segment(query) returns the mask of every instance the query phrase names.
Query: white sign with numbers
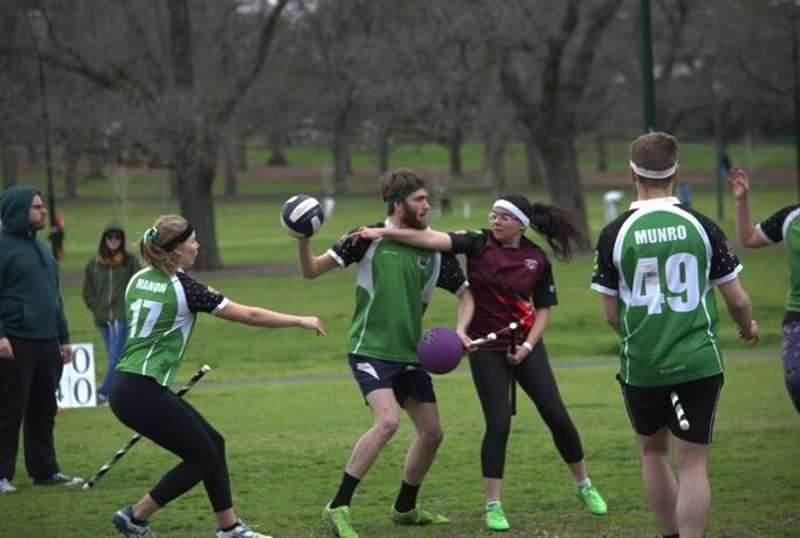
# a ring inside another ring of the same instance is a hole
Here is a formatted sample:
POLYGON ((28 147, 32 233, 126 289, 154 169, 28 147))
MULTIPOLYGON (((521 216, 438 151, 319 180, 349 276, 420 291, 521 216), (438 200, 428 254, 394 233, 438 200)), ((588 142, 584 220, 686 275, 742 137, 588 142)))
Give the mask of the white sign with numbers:
POLYGON ((58 406, 63 408, 92 407, 96 406, 96 389, 95 372, 94 351, 92 343, 72 344, 73 354, 73 359, 71 363, 64 365, 59 387, 56 393, 58 406))

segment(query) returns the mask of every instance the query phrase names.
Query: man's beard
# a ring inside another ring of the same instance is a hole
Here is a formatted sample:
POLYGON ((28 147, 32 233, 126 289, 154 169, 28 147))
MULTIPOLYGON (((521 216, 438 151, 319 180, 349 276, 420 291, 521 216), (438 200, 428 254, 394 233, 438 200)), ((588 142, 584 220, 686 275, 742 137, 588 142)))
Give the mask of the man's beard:
POLYGON ((402 221, 403 225, 407 227, 420 230, 424 230, 428 227, 426 222, 424 222, 418 218, 415 211, 407 204, 403 201, 404 215, 402 221))

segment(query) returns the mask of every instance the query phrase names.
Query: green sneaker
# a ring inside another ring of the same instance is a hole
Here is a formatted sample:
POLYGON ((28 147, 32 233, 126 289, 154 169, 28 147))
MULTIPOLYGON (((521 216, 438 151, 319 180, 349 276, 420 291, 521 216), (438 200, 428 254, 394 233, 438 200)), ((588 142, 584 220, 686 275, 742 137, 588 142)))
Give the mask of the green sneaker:
POLYGON ((510 526, 505 516, 501 503, 497 502, 498 503, 493 503, 485 508, 485 517, 487 526, 490 530, 497 531, 506 531, 510 529, 510 526))
POLYGON ((607 507, 606 503, 594 486, 590 485, 585 487, 576 487, 576 496, 582 501, 589 512, 596 515, 602 515, 607 513, 607 507))
POLYGON ((322 517, 328 528, 334 536, 341 538, 358 538, 358 535, 351 525, 351 518, 349 506, 343 505, 331 510, 330 503, 323 508, 322 517))
POLYGON ((450 521, 447 517, 430 512, 421 508, 417 505, 414 509, 402 513, 398 511, 392 506, 391 517, 392 521, 397 525, 436 525, 449 523, 450 521))

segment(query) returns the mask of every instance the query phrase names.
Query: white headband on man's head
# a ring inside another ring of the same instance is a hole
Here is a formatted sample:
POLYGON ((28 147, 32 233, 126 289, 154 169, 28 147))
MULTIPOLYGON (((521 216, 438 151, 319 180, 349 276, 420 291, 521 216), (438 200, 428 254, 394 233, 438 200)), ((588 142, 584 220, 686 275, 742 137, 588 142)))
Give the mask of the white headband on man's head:
POLYGON ((639 166, 631 160, 629 165, 636 175, 652 179, 664 179, 670 177, 675 174, 678 168, 678 163, 676 162, 670 167, 664 170, 650 170, 639 166))
POLYGON ((499 199, 494 202, 493 207, 499 207, 508 211, 518 220, 526 227, 530 227, 530 219, 516 206, 511 202, 507 200, 503 199, 499 199))

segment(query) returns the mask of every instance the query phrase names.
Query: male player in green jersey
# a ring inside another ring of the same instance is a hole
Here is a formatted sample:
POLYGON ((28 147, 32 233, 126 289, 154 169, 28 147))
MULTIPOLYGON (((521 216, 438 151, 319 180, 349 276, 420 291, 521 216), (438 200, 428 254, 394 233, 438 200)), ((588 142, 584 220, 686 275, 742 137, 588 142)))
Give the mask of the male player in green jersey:
POLYGON ((625 213, 605 227, 599 237, 591 288, 603 294, 603 317, 620 336, 620 381, 623 398, 639 444, 645 492, 665 536, 702 537, 710 505, 710 489, 707 473, 707 458, 716 408, 723 381, 723 365, 717 332, 718 316, 713 287, 718 287, 743 340, 758 340, 757 324, 751 318, 750 300, 737 278, 742 267, 720 228, 704 215, 684 207, 672 195, 678 164, 678 141, 666 133, 648 133, 637 138, 630 146, 630 168, 637 199, 625 213), (678 466, 678 484, 669 465, 670 441, 674 443, 678 466), (672 393, 678 398, 688 420, 680 420, 671 400, 672 393))
MULTIPOLYGON (((355 488, 399 427, 399 406, 406 411, 414 424, 417 434, 408 451, 400 491, 392 511, 392 519, 396 524, 419 525, 447 523, 449 519, 420 508, 416 501, 417 493, 424 477, 431 466, 443 437, 430 375, 418 366, 415 349, 421 335, 422 316, 436 286, 444 288, 459 296, 459 328, 464 331, 474 309, 474 304, 462 271, 454 256, 409 246, 383 238, 372 241, 348 237, 341 240, 321 256, 312 255, 308 239, 299 240, 299 258, 304 277, 311 279, 335 268, 357 263, 356 307, 349 331, 348 354, 353 375, 374 415, 374 423, 355 444, 338 491, 323 511, 323 516, 332 533, 343 538, 358 536, 351 525, 349 507, 355 488)), ((388 218, 380 225, 426 229, 430 207, 424 179, 411 170, 401 169, 384 174, 380 179, 383 197, 388 206, 388 218)))
POLYGON ((790 273, 790 288, 787 298, 782 325, 783 339, 782 349, 785 385, 795 407, 800 413, 800 217, 800 204, 791 204, 779 209, 755 226, 751 221, 748 195, 750 188, 748 174, 743 170, 734 166, 730 173, 729 181, 735 198, 737 230, 740 241, 745 247, 758 248, 784 242, 790 273))

